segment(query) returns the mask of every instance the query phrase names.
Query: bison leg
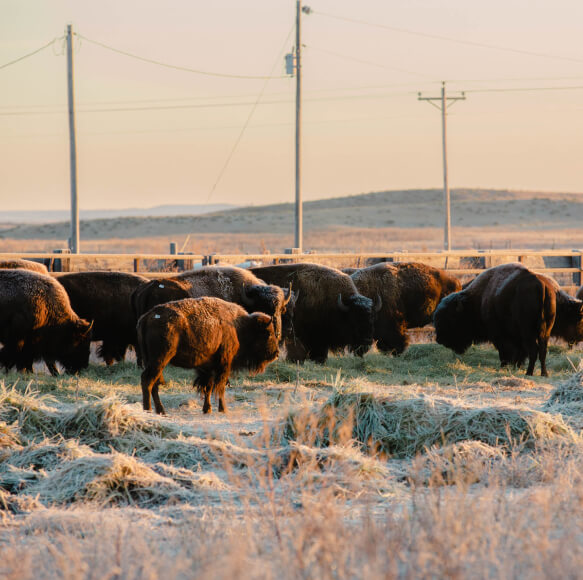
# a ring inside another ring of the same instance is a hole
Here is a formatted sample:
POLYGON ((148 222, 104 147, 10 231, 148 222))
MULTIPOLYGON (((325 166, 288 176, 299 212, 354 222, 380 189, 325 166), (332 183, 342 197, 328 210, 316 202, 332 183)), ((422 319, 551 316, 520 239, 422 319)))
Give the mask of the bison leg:
POLYGON ((541 366, 541 376, 547 377, 548 373, 546 367, 546 361, 548 342, 547 338, 541 338, 538 342, 538 348, 539 358, 541 366))
POLYGON ((55 360, 49 359, 45 359, 44 361, 47 368, 52 376, 59 376, 60 374, 58 368, 57 368, 55 360))
POLYGON ((527 370, 525 375, 531 376, 533 375, 534 369, 538 354, 538 347, 536 341, 532 341, 528 348, 528 355, 529 361, 527 370))
POLYGON ((161 373, 157 380, 154 384, 152 388, 152 397, 154 401, 155 410, 157 414, 166 415, 165 409, 160 399, 159 394, 159 386, 164 380, 161 373))
POLYGON ((141 374, 141 383, 143 399, 143 408, 146 412, 151 410, 151 394, 153 398, 157 414, 165 414, 164 408, 160 400, 158 392, 158 387, 162 378, 162 369, 158 367, 147 366, 141 374))

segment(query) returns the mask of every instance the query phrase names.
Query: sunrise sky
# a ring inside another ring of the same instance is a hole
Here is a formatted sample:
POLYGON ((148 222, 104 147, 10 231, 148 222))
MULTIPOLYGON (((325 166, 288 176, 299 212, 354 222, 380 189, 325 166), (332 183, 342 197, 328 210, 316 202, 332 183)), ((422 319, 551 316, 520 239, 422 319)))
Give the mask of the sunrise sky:
MULTIPOLYGON (((305 0, 314 13, 303 17, 304 68, 303 187, 305 200, 390 189, 442 187, 440 113, 416 95, 437 96, 444 80, 453 96, 464 90, 468 99, 450 108, 449 143, 450 187, 482 187, 583 192, 583 45, 581 38, 583 3, 578 0, 489 0, 427 0, 389 1, 305 0)), ((75 61, 80 208, 87 209, 206 203, 262 204, 294 200, 294 79, 284 76, 283 56, 294 44, 295 0, 229 0, 160 2, 125 0, 0 0, 0 67, 62 36, 68 22, 77 34, 75 61), (156 61, 225 75, 274 76, 268 81, 207 76, 146 63, 111 51, 91 41, 156 61), (233 150, 251 111, 250 123, 233 150)), ((0 190, 3 209, 65 209, 69 203, 69 163, 66 103, 66 63, 61 39, 52 46, 13 65, 0 68, 0 190)))

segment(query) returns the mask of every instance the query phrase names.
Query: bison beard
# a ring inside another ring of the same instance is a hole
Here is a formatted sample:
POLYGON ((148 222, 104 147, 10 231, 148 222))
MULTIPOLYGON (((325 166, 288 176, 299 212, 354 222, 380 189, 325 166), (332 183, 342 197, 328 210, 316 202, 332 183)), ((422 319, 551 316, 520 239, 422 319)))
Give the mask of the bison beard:
POLYGON ((464 290, 450 295, 442 300, 435 312, 434 320, 437 342, 462 355, 471 344, 489 341, 493 343, 499 354, 501 366, 511 364, 519 366, 528 356, 527 375, 532 375, 537 357, 541 364, 541 375, 547 376, 546 365, 547 346, 556 315, 556 291, 546 277, 538 275, 519 264, 508 264, 492 268, 481 274, 464 290))
POLYGON ((278 357, 278 342, 275 334, 272 317, 262 313, 247 314, 242 307, 216 298, 206 297, 195 299, 185 299, 156 306, 141 317, 138 322, 138 339, 144 367, 141 377, 144 410, 151 410, 150 398, 153 397, 156 413, 162 414, 166 413, 159 397, 159 385, 164 383, 163 370, 169 364, 184 368, 195 368, 198 374, 193 384, 204 397, 203 413, 211 413, 211 394, 215 392, 219 400, 219 412, 226 412, 224 393, 231 371, 246 369, 254 373, 262 372, 267 364, 278 357))

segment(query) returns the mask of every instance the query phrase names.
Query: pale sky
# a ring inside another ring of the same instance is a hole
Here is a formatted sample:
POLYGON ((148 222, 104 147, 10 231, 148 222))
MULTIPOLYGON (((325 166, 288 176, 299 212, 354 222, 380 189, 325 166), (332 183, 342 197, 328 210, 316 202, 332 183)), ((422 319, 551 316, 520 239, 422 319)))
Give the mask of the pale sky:
MULTIPOLYGON (((303 16, 303 191, 305 200, 401 188, 438 188, 442 186, 441 121, 439 110, 417 99, 417 92, 437 97, 443 80, 452 96, 464 90, 468 99, 451 106, 448 122, 450 187, 483 187, 572 192, 583 192, 583 43, 581 39, 583 4, 580 0, 424 0, 390 1, 304 0, 314 13, 303 16)), ((89 40, 149 59, 181 67, 229 75, 283 77, 283 56, 294 45, 295 0, 173 0, 164 3, 147 0, 0 0, 0 67, 60 37, 68 22, 82 39, 76 41, 75 68, 80 209, 147 207, 156 205, 214 203, 259 204, 294 201, 294 79, 248 80, 207 76, 146 63, 93 44, 89 40), (212 191, 262 90, 263 95, 220 180, 212 191)), ((66 105, 66 62, 60 41, 37 54, 0 70, 0 192, 2 209, 66 209, 69 204, 69 150, 66 105)))

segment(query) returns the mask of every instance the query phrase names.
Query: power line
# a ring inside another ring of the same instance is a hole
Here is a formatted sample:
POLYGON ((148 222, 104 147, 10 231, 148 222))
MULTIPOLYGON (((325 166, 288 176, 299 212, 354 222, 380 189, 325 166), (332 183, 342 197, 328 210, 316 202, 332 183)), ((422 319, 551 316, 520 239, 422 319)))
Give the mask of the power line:
POLYGON ((269 80, 273 78, 287 78, 286 76, 272 77, 248 75, 239 75, 206 71, 162 62, 160 61, 144 57, 118 49, 97 41, 88 38, 75 32, 77 37, 90 43, 113 52, 119 54, 144 62, 171 69, 208 76, 224 78, 255 80, 269 80))
POLYGON ((333 19, 342 21, 355 23, 372 27, 380 28, 406 34, 471 46, 515 53, 530 56, 581 63, 583 63, 583 59, 535 52, 519 49, 494 45, 472 41, 458 39, 430 33, 425 33, 408 29, 352 18, 340 16, 312 9, 312 13, 333 19))
POLYGON ((334 52, 329 50, 311 46, 309 45, 305 45, 306 48, 329 54, 333 56, 347 60, 369 65, 388 70, 400 72, 413 75, 425 77, 429 77, 429 75, 422 73, 385 65, 378 63, 349 56, 334 52))
POLYGON ((39 48, 16 59, 6 63, 0 66, 0 70, 15 64, 35 55, 49 47, 59 40, 61 40, 65 37, 53 38, 50 42, 49 42, 39 48))
POLYGON ((218 175, 218 176, 208 194, 206 202, 208 202, 213 194, 227 169, 241 140, 262 97, 269 81, 276 67, 282 56, 288 42, 293 31, 294 27, 292 26, 287 36, 270 72, 270 76, 266 79, 256 100, 253 105, 241 130, 225 162, 218 175))

